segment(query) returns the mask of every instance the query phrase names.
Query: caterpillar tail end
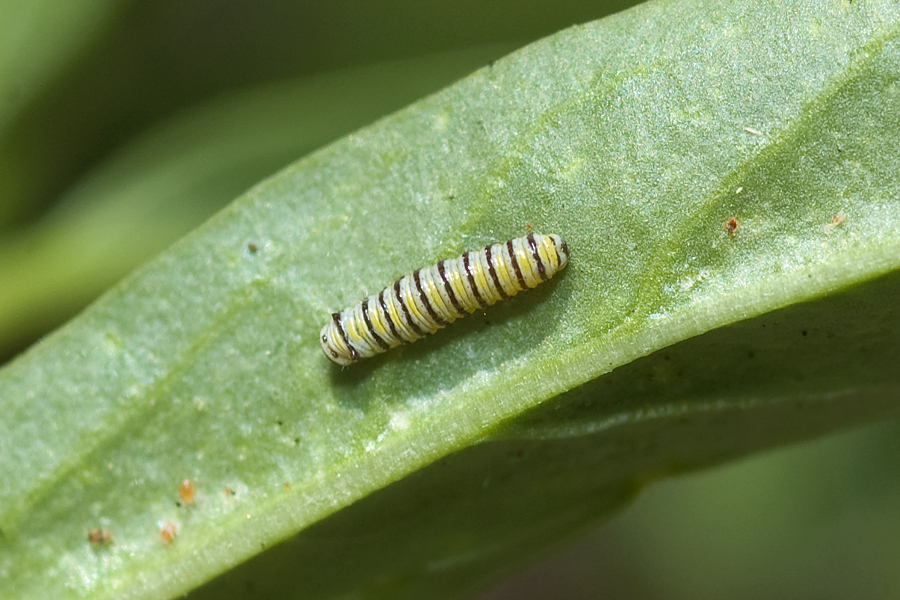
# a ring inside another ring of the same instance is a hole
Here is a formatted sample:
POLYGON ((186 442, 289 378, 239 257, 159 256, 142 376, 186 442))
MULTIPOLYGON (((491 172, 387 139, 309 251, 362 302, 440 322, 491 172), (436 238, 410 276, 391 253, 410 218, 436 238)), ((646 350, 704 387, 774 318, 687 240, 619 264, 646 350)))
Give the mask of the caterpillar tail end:
POLYGON ((559 264, 556 270, 557 272, 565 268, 569 259, 569 249, 567 244, 563 238, 556 234, 549 234, 548 236, 555 247, 559 258, 559 264))
POLYGON ((346 366, 358 362, 359 358, 352 356, 357 353, 351 351, 343 339, 340 332, 332 320, 324 326, 320 333, 320 342, 323 352, 331 361, 342 366, 346 366))

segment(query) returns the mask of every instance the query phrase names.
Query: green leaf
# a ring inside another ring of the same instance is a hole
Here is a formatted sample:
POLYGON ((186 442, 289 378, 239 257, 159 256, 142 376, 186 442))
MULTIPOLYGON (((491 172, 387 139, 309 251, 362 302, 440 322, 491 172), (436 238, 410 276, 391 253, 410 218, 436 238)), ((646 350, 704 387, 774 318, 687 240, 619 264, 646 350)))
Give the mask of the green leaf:
POLYGON ((89 0, 84 2, 60 4, 47 0, 13 0, 0 4, 0 80, 7 83, 0 92, 0 138, 5 134, 10 122, 22 107, 40 93, 41 87, 54 78, 78 57, 117 12, 119 0, 89 0))
MULTIPOLYGON (((0 4, 0 174, 0 231, 16 213, 21 212, 30 182, 30 161, 26 154, 31 148, 12 148, 9 142, 17 121, 33 102, 74 63, 78 60, 103 32, 106 27, 118 14, 121 0, 88 0, 62 3, 51 0, 6 0, 0 4)), ((37 159, 47 159, 45 154, 37 159)), ((28 146, 27 139, 21 145, 28 146)))
POLYGON ((900 6, 892 2, 806 2, 772 9, 769 3, 672 2, 648 4, 599 22, 569 29, 483 69, 455 86, 328 147, 268 180, 108 293, 99 303, 0 372, 2 462, 0 576, 14 597, 165 598, 182 593, 245 560, 254 558, 198 593, 217 597, 242 595, 247 586, 282 597, 453 597, 567 534, 606 517, 652 479, 878 417, 898 406, 896 358, 900 327, 893 308, 900 285, 900 155, 900 6), (572 262, 554 281, 427 339, 342 371, 321 355, 316 334, 329 314, 418 266, 524 232, 527 226, 567 237, 572 262), (198 489, 194 506, 176 506, 178 482, 189 477, 198 489), (85 538, 92 527, 109 527, 116 541, 93 549, 85 538), (179 528, 174 544, 161 543, 158 528, 169 521, 179 528))

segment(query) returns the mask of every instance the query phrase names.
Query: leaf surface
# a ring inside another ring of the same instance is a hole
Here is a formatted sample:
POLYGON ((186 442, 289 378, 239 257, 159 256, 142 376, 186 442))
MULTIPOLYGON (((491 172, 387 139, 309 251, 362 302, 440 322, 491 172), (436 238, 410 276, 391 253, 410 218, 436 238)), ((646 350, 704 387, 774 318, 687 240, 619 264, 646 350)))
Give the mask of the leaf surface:
POLYGON ((162 598, 174 596, 259 553, 258 557, 203 592, 241 594, 240 581, 306 597, 453 597, 545 544, 608 515, 651 479, 876 417, 897 406, 897 375, 880 370, 897 351, 896 291, 900 252, 900 156, 900 6, 892 2, 767 4, 675 1, 647 4, 614 17, 561 32, 477 72, 457 85, 319 151, 262 184, 115 288, 91 308, 1 372, 0 392, 6 415, 0 427, 0 530, 0 576, 16 597, 162 598), (328 315, 412 269, 487 243, 521 235, 528 226, 565 236, 572 251, 571 265, 552 282, 422 341, 342 371, 321 355, 316 334, 328 315), (110 547, 91 549, 85 532, 108 526, 116 538, 110 547), (189 477, 199 490, 193 506, 176 506, 178 483, 189 477), (162 543, 158 528, 169 521, 178 527, 174 544, 162 543))

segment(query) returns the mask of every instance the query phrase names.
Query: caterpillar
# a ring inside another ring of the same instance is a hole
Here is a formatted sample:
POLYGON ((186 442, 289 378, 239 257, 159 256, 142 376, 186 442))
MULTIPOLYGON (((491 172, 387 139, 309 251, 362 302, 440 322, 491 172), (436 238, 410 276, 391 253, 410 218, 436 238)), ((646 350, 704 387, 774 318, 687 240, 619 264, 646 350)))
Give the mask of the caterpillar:
POLYGON ((430 267, 420 269, 401 278, 377 294, 370 296, 358 304, 332 315, 332 319, 322 328, 320 336, 322 349, 328 358, 340 365, 348 365, 435 332, 459 318, 485 308, 550 279, 568 263, 569 253, 566 242, 559 235, 531 233, 527 236, 468 252, 455 259, 443 260, 430 267))

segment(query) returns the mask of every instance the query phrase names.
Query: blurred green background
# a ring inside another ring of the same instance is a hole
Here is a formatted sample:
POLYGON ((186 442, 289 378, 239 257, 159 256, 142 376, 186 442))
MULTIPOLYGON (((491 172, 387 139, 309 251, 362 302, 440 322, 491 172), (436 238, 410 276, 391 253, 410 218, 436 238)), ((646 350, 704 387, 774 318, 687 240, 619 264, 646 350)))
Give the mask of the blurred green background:
MULTIPOLYGON (((568 26, 624 9, 630 2, 491 0, 477 2, 403 1, 167 0, 141 3, 124 0, 84 0, 75 4, 48 0, 3 0, 0 4, 0 363, 7 361, 82 308, 137 265, 162 250, 256 182, 319 147, 448 84, 516 48, 568 26)), ((623 515, 559 554, 487 592, 482 598, 844 598, 864 592, 868 598, 900 598, 897 541, 900 537, 900 427, 896 422, 875 425, 652 486, 623 515)))
POLYGON ((592 598, 662 600, 756 600, 760 598, 839 600, 851 598, 900 599, 900 508, 900 439, 897 421, 875 424, 704 471, 652 484, 618 517, 549 557, 478 596, 478 600, 540 599, 581 600, 592 598))

